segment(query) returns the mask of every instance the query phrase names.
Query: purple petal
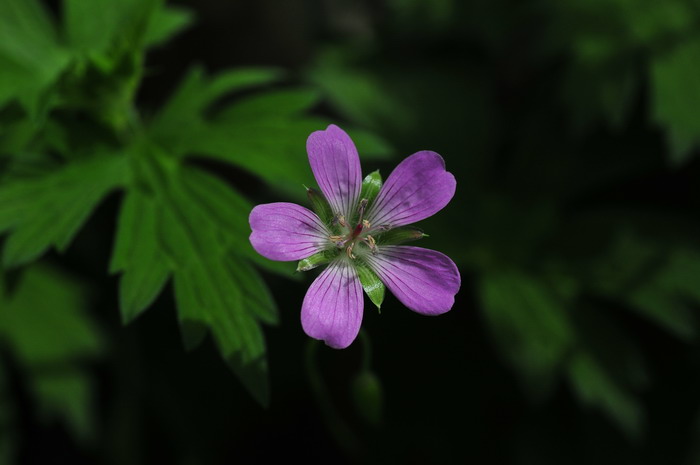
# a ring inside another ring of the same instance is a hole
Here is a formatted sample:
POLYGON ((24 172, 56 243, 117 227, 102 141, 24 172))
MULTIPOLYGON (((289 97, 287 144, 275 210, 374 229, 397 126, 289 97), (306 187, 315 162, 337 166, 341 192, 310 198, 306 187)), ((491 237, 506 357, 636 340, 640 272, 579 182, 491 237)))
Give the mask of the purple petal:
POLYGON ((313 132, 307 139, 307 149, 310 165, 319 187, 329 201, 334 213, 341 214, 347 218, 351 216, 361 190, 362 177, 359 156, 354 144, 348 135, 341 129, 334 125, 329 125, 326 130, 313 132))
POLYGON ((330 233, 315 213, 301 206, 291 203, 280 203, 257 205, 250 213, 249 220, 252 231, 250 241, 254 249, 263 256, 271 260, 284 261, 291 261, 303 259, 326 248, 329 243, 328 237, 330 233))
POLYGON ((313 338, 325 341, 328 346, 338 349, 345 348, 351 344, 357 336, 362 320, 364 303, 361 285, 353 267, 344 260, 334 262, 319 275, 309 288, 303 302, 301 316, 302 326, 307 335, 313 338))
POLYGON ((377 255, 367 255, 367 261, 391 292, 408 308, 419 313, 429 315, 436 315, 444 313, 450 310, 454 303, 454 297, 461 285, 461 280, 459 272, 453 261, 445 255, 439 252, 423 248, 408 246, 384 246, 379 248, 377 255))
POLYGON ((374 225, 388 225, 395 227, 414 223, 431 216, 447 205, 454 195, 456 186, 456 181, 453 175, 445 170, 445 164, 443 159, 439 154, 429 151, 422 151, 414 154, 405 159, 395 168, 381 189, 374 203, 366 215, 367 220, 374 225))

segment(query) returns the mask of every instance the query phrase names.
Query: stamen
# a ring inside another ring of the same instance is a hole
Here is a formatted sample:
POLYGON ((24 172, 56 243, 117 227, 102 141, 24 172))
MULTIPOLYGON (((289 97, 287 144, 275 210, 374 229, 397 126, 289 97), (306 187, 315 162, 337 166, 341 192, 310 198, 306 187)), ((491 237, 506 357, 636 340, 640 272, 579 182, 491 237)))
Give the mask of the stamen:
POLYGON ((364 227, 365 228, 369 229, 371 226, 370 222, 366 220, 362 220, 362 223, 364 227))
POLYGON ((347 240, 344 236, 338 235, 332 235, 328 237, 336 246, 340 248, 343 247, 347 240))
POLYGON ((369 235, 362 241, 367 244, 373 254, 376 255, 378 248, 376 244, 376 240, 370 235, 369 235))
POLYGON ((367 207, 368 201, 368 200, 364 198, 360 201, 359 208, 359 218, 358 222, 361 223, 363 222, 363 219, 366 207, 367 207))
POLYGON ((348 248, 346 250, 347 254, 349 258, 354 259, 356 258, 352 251, 355 243, 353 241, 348 248))
POLYGON ((334 223, 337 223, 344 227, 347 227, 347 224, 345 220, 344 216, 339 214, 340 215, 335 216, 333 220, 334 223))

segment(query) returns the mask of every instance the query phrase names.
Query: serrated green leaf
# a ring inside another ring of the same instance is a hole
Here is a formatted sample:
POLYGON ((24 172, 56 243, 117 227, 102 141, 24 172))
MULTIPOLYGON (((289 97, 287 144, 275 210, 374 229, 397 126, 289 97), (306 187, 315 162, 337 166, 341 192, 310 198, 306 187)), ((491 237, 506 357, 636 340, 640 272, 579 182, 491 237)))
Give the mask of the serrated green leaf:
POLYGON ((358 263, 356 268, 360 281, 365 292, 373 303, 376 305, 378 310, 381 310, 381 305, 383 302, 385 294, 385 285, 374 272, 368 267, 358 263))
POLYGON ((299 198, 303 194, 299 187, 313 178, 304 149, 305 141, 310 133, 326 125, 324 121, 303 117, 284 118, 268 115, 267 117, 247 120, 212 120, 200 137, 188 139, 191 153, 221 160, 239 166, 293 197, 299 198))
POLYGON ((120 309, 123 323, 128 324, 152 304, 170 277, 170 266, 161 252, 156 236, 156 204, 134 188, 124 199, 118 221, 116 241, 110 267, 111 272, 123 272, 120 279, 119 296, 120 309))
POLYGON ((258 272, 251 266, 247 264, 247 260, 244 257, 231 254, 224 264, 231 276, 231 278, 240 284, 243 294, 244 305, 246 309, 250 310, 255 317, 268 324, 275 325, 279 323, 279 317, 278 310, 272 295, 258 272))
POLYGON ((181 171, 181 179, 183 188, 208 216, 218 223, 227 233, 223 239, 226 244, 230 243, 236 249, 243 240, 247 242, 250 232, 250 227, 248 221, 248 217, 253 207, 251 203, 236 192, 233 188, 217 177, 202 170, 186 165, 181 171))
POLYGON ((221 183, 215 182, 203 173, 187 172, 188 168, 168 165, 167 159, 154 158, 151 168, 158 197, 162 203, 156 214, 156 230, 161 248, 170 258, 173 269, 176 300, 185 345, 189 349, 202 341, 206 329, 210 331, 226 362, 236 373, 254 397, 264 404, 268 401, 267 370, 264 339, 257 318, 264 321, 276 321, 276 313, 270 296, 260 292, 265 290, 259 277, 251 273, 243 279, 239 274, 250 270, 245 270, 247 263, 233 254, 235 262, 229 254, 230 242, 220 216, 212 214, 211 193, 199 192, 200 196, 194 196, 193 191, 202 187, 186 186, 185 178, 194 174, 199 181, 203 180, 215 189, 229 189, 221 183))
POLYGON ((210 105, 225 94, 267 84, 280 78, 280 72, 272 68, 243 68, 223 72, 212 78, 206 78, 203 68, 193 67, 179 85, 175 92, 150 124, 150 133, 167 147, 174 148, 176 153, 189 148, 186 144, 189 138, 196 137, 203 124, 203 112, 210 105))
POLYGON ((226 279, 226 273, 220 268, 222 264, 215 261, 204 263, 192 263, 190 267, 175 272, 176 301, 181 322, 188 327, 188 331, 199 324, 206 325, 211 331, 224 358, 255 398, 265 406, 269 400, 269 394, 267 382, 267 363, 265 357, 265 345, 263 336, 259 326, 252 317, 241 311, 243 300, 240 290, 232 280, 226 279))
POLYGON ((368 200, 368 206, 367 208, 371 207, 374 200, 378 194, 383 184, 382 177, 378 169, 365 177, 362 183, 360 198, 368 200))
MULTIPOLYGON (((36 258, 53 245, 60 251, 64 250, 97 205, 108 192, 123 183, 125 163, 121 157, 105 156, 70 164, 60 170, 37 179, 27 180, 26 192, 30 192, 29 197, 18 200, 25 207, 12 224, 13 229, 6 241, 3 252, 3 263, 9 267, 26 263, 36 258)), ((8 205, 16 199, 12 195, 0 196, 0 212, 12 211, 13 207, 8 205)), ((20 194, 24 189, 14 186, 9 194, 20 194)))

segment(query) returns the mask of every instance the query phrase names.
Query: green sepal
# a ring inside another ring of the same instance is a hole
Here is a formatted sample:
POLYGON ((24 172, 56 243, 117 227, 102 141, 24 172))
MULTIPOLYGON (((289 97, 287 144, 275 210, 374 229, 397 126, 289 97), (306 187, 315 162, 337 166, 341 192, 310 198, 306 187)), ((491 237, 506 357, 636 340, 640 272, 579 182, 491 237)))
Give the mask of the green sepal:
POLYGON ((410 226, 405 226, 392 229, 378 234, 374 237, 378 245, 395 245, 420 239, 429 236, 420 229, 410 226))
POLYGON ((373 270, 372 270, 366 265, 357 263, 356 268, 360 281, 365 292, 373 303, 377 306, 378 310, 380 310, 385 296, 385 286, 373 270))
POLYGON ((329 224, 333 218, 333 213, 330 205, 324 195, 324 194, 313 188, 306 187, 307 195, 313 210, 319 217, 324 223, 329 224))
POLYGON ((383 181, 378 169, 365 177, 362 183, 361 193, 360 198, 368 200, 368 205, 371 205, 374 200, 378 194, 382 186, 383 181))
POLYGON ((327 264, 331 261, 338 255, 337 250, 333 250, 329 249, 315 254, 311 256, 299 261, 296 271, 308 271, 321 265, 327 264))

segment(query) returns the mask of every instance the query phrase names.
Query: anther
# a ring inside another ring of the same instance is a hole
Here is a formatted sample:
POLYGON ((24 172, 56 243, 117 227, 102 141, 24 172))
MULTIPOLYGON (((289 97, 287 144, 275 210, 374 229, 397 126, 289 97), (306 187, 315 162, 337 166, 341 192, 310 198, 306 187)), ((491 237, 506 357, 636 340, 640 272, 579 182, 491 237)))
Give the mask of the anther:
POLYGON ((373 254, 377 254, 377 249, 376 240, 370 235, 369 235, 362 241, 367 244, 373 254))
POLYGON ((368 199, 364 198, 360 200, 359 207, 360 218, 362 218, 365 210, 368 203, 368 199))
POLYGON ((331 241, 335 243, 337 247, 342 247, 346 242, 347 241, 345 237, 340 235, 332 235, 328 237, 331 241))
POLYGON ((344 216, 339 214, 334 217, 333 222, 339 224, 344 227, 347 227, 347 224, 345 220, 344 216))
POLYGON ((350 244, 350 245, 346 250, 347 254, 349 258, 354 259, 356 258, 352 251, 355 243, 354 242, 350 244))

